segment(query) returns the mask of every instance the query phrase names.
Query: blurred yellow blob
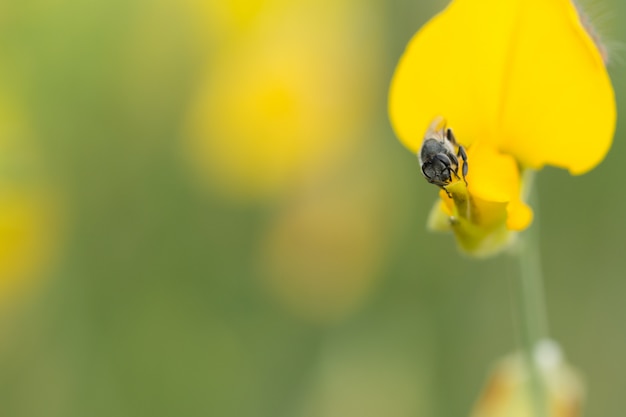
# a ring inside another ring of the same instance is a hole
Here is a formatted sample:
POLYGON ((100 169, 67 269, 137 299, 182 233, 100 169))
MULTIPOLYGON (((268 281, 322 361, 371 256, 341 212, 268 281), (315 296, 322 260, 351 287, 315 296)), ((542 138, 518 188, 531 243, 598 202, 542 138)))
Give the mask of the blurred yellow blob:
POLYGON ((378 198, 382 199, 380 188, 360 185, 353 188, 343 186, 333 190, 321 189, 288 205, 269 228, 262 244, 260 268, 265 286, 271 296, 294 315, 314 322, 325 323, 340 320, 358 308, 370 293, 377 281, 386 246, 387 239, 382 227, 384 220, 380 216, 378 198))
MULTIPOLYGON (((535 417, 532 400, 529 395, 529 376, 523 358, 519 353, 503 359, 496 365, 482 394, 476 405, 471 417, 535 417)), ((547 402, 548 411, 545 417, 577 417, 582 415, 582 405, 584 398, 584 389, 583 384, 577 372, 563 360, 559 347, 553 342, 544 340, 537 346, 536 357, 547 393, 547 402)))
POLYGON ((40 269, 42 263, 47 257, 47 251, 51 242, 47 241, 48 228, 47 219, 50 213, 47 213, 47 203, 43 197, 30 196, 23 192, 3 192, 0 198, 0 300, 4 294, 8 294, 13 286, 20 285, 23 279, 28 279, 40 269))
POLYGON ((317 3, 299 2, 266 8, 242 36, 210 57, 206 78, 198 91, 197 99, 191 111, 188 126, 188 152, 201 177, 225 194, 239 198, 263 198, 276 195, 282 191, 305 180, 312 171, 324 169, 355 146, 364 130, 374 105, 372 88, 368 88, 376 75, 378 42, 375 21, 356 3, 340 1, 317 3), (363 22, 363 27, 353 24, 356 18, 363 22))
POLYGON ((7 104, 5 95, 0 103, 0 305, 21 294, 23 290, 30 286, 38 276, 45 272, 50 265, 51 255, 56 249, 58 234, 58 200, 46 186, 37 152, 30 141, 25 121, 15 106, 7 104))
MULTIPOLYGON (((448 8, 425 25, 410 42, 396 69, 390 88, 389 109, 392 124, 400 140, 413 152, 417 153, 430 127, 443 118, 454 131, 456 138, 468 151, 468 187, 453 183, 447 188, 458 210, 441 211, 440 217, 449 216, 447 229, 453 229, 462 248, 471 255, 497 252, 496 240, 502 243, 512 241, 501 231, 526 229, 532 220, 532 211, 523 203, 521 172, 526 169, 540 169, 546 164, 568 169, 573 174, 585 173, 601 162, 611 146, 616 120, 616 108, 613 88, 600 51, 583 25, 576 9, 570 0, 453 0, 448 8), (487 230, 480 231, 482 218, 480 201, 501 205, 501 225, 496 236, 487 230), (475 213, 467 216, 467 206, 475 213), (457 215, 465 218, 459 223, 457 215)), ((437 229, 444 225, 436 218, 437 229)))
POLYGON ((211 38, 216 38, 221 37, 223 42, 224 37, 235 36, 242 33, 246 30, 254 25, 254 21, 265 9, 277 6, 285 0, 185 0, 192 12, 192 19, 201 35, 211 38))

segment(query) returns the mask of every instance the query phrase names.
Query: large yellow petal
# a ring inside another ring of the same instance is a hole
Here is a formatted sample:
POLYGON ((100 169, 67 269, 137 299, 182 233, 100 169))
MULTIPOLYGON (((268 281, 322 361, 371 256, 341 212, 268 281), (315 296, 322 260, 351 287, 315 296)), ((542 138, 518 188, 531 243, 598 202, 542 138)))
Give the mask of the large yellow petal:
POLYGON ((396 132, 405 145, 414 151, 418 149, 428 125, 438 115, 445 117, 449 125, 455 129, 457 138, 466 146, 474 140, 486 136, 493 137, 496 132, 488 131, 496 126, 503 74, 504 61, 507 54, 509 36, 502 35, 510 31, 514 21, 514 2, 498 0, 466 1, 456 0, 445 11, 431 20, 412 39, 398 65, 391 84, 389 105, 391 121, 396 132))
POLYGON ((459 141, 467 146, 479 139, 497 146, 502 151, 509 153, 525 165, 537 168, 547 163, 567 168, 574 173, 582 173, 599 163, 610 147, 616 116, 613 91, 599 52, 580 23, 575 9, 569 0, 454 0, 447 9, 424 26, 411 41, 396 70, 390 89, 390 116, 396 133, 409 149, 416 151, 431 120, 438 115, 444 116, 455 130, 459 141))
POLYGON ((526 0, 520 11, 520 26, 512 46, 515 53, 511 54, 508 75, 502 109, 501 149, 514 155, 524 164, 536 168, 549 164, 569 169, 572 174, 581 174, 591 169, 603 160, 610 147, 614 131, 616 116, 614 93, 600 53, 580 22, 577 11, 568 0, 526 0))

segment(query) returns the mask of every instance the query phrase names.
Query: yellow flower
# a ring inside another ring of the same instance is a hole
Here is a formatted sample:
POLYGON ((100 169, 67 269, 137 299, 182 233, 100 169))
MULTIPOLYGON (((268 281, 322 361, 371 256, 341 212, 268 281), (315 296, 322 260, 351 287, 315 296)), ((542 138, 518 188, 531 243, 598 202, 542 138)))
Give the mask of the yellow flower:
POLYGON ((11 306, 37 284, 49 270, 53 263, 60 241, 61 218, 59 196, 46 179, 46 171, 37 148, 34 143, 25 112, 0 81, 0 315, 4 313, 6 307, 11 306))
POLYGON ((569 0, 454 0, 447 9, 425 25, 411 41, 395 72, 390 89, 389 110, 393 127, 404 145, 414 152, 418 152, 430 124, 441 116, 454 131, 457 141, 467 149, 467 188, 455 175, 433 210, 430 221, 431 228, 453 230, 462 249, 474 255, 488 255, 505 247, 517 231, 525 229, 532 222, 532 212, 524 202, 524 171, 542 168, 545 164, 567 169, 574 175, 586 173, 602 161, 611 145, 616 119, 614 93, 601 54, 582 24, 577 10, 569 0))
MULTIPOLYGON (((240 200, 260 200, 277 197, 310 181, 312 177, 343 160, 358 145, 369 115, 374 112, 374 95, 371 86, 379 67, 375 59, 378 50, 376 17, 361 10, 361 4, 352 0, 342 0, 337 2, 296 2, 263 6, 263 12, 235 37, 231 37, 211 55, 205 82, 198 88, 197 99, 192 104, 186 129, 188 155, 200 177, 223 195, 240 200), (359 27, 346 24, 357 10, 373 24, 365 35, 359 27)), ((243 5, 243 1, 228 2, 243 5)))

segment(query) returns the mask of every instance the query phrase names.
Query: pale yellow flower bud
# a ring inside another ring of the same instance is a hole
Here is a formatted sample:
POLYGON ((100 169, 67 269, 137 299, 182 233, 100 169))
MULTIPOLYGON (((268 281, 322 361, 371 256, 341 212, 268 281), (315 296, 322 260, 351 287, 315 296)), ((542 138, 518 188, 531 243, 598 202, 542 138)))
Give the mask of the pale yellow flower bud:
MULTIPOLYGON (((530 379, 524 356, 518 353, 509 356, 499 361, 494 368, 484 389, 470 417, 534 417, 534 404, 531 395, 530 379)), ((584 397, 584 387, 581 379, 576 370, 566 363, 557 344, 551 341, 544 340, 537 345, 535 356, 545 390, 545 404, 548 410, 546 417, 576 417, 581 415, 581 410, 584 397)))

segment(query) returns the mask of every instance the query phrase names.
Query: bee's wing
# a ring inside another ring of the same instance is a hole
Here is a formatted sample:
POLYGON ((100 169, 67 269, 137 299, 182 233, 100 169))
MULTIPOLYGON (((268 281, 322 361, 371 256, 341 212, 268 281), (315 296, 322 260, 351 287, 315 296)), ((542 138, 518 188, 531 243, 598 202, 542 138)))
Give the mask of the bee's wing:
POLYGON ((438 116, 434 118, 426 132, 424 138, 424 140, 433 138, 438 140, 443 141, 445 137, 446 121, 445 117, 438 116))

